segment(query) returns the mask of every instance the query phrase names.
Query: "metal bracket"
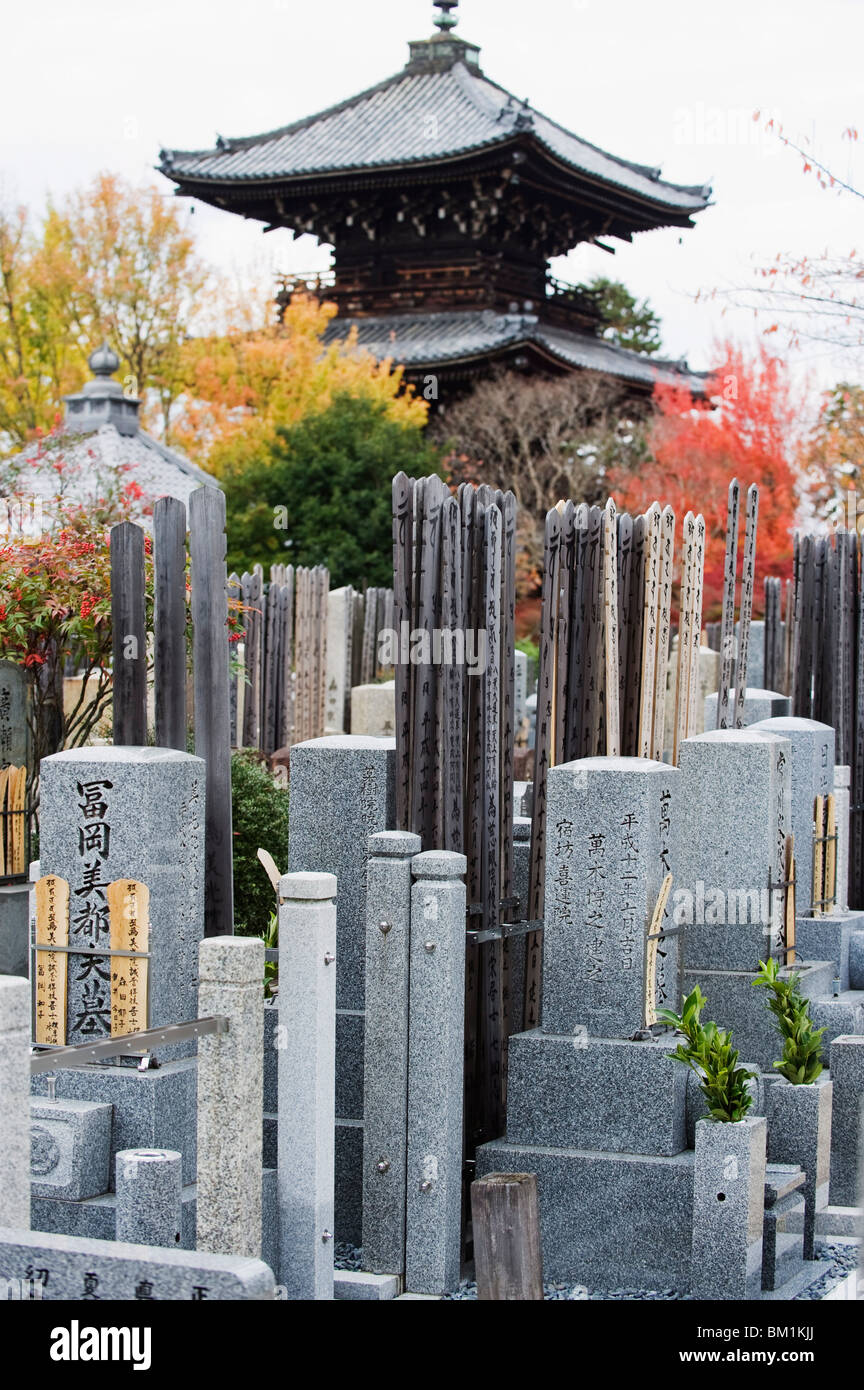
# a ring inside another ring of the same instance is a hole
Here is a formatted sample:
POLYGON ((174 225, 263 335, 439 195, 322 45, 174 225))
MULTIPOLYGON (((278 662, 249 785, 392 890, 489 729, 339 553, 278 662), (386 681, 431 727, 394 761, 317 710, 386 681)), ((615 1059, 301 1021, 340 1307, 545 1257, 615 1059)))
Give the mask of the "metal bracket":
POLYGON ((525 935, 543 929, 544 925, 544 920, 531 921, 523 920, 511 923, 502 923, 495 927, 486 929, 469 929, 466 933, 467 940, 473 944, 481 944, 488 941, 507 939, 512 936, 525 935))
POLYGON ((225 1016, 217 1015, 189 1022, 169 1025, 111 1038, 106 1038, 90 1043, 57 1047, 44 1045, 30 1056, 30 1071, 32 1075, 65 1067, 74 1067, 113 1056, 149 1052, 158 1045, 167 1046, 210 1034, 223 1034, 229 1032, 229 1021, 225 1016))

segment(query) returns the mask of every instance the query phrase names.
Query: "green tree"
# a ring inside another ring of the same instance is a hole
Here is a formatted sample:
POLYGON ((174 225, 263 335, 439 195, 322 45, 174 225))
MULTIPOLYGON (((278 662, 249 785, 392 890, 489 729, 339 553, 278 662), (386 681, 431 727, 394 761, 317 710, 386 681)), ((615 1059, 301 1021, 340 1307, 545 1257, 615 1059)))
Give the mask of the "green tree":
POLYGON ((598 304, 604 326, 600 335, 619 346, 648 355, 658 352, 662 347, 660 319, 645 299, 640 302, 627 289, 623 283, 597 275, 584 288, 594 296, 598 304))
POLYGON ((403 425, 389 418, 383 403, 339 393, 326 409, 278 431, 272 449, 243 470, 225 475, 229 568, 240 572, 258 561, 266 568, 274 562, 328 566, 332 587, 348 584, 386 585, 392 582, 391 478, 400 470, 417 477, 439 471, 437 453, 425 440, 418 424, 403 425))

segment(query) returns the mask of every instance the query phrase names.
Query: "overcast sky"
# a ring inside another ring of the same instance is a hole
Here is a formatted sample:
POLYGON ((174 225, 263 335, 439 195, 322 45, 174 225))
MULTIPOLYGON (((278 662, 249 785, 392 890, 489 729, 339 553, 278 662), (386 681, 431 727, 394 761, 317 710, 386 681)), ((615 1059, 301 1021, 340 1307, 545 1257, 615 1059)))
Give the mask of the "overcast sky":
MULTIPOLYGON (((683 184, 713 184, 715 205, 699 216, 696 229, 647 232, 611 257, 594 248, 581 248, 553 268, 570 280, 610 273, 653 304, 663 319, 665 347, 700 368, 710 365, 712 342, 730 332, 752 343, 754 323, 742 310, 722 313, 720 302, 693 303, 695 292, 749 282, 753 265, 786 250, 810 254, 862 250, 862 200, 824 192, 801 172, 801 161, 750 119, 756 108, 779 121, 841 175, 864 188, 864 122, 861 69, 864 50, 864 0, 725 0, 722 5, 674 0, 461 0, 458 33, 479 45, 485 74, 581 136, 619 156, 662 167, 664 177, 683 184), (862 131, 858 146, 840 138, 849 125, 862 131)), ((430 0, 74 0, 4 4, 4 69, 0 92, 0 197, 36 208, 106 169, 171 186, 152 172, 160 147, 211 148, 217 133, 236 137, 265 131, 325 108, 396 72, 407 59, 407 41, 432 33, 430 0)), ((310 270, 327 264, 327 253, 308 237, 297 239, 198 205, 192 218, 204 256, 225 267, 310 270)), ((864 380, 864 362, 833 361, 811 348, 799 355, 799 366, 825 382, 841 375, 864 380)))

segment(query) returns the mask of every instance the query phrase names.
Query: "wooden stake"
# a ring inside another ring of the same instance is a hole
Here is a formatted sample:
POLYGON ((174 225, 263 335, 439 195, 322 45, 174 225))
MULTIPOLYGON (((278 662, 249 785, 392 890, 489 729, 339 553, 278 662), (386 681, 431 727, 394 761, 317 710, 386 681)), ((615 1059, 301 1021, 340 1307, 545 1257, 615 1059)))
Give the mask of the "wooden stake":
POLYGON ((604 541, 603 554, 604 576, 604 605, 606 756, 619 756, 620 749, 619 656, 618 601, 617 576, 617 512, 614 500, 609 497, 604 513, 604 541))
POLYGON ((538 1198, 536 1174, 493 1173, 471 1183, 471 1198, 478 1301, 538 1301, 544 1298, 538 1198))
POLYGON ((645 564, 639 733, 638 756, 650 759, 652 748, 658 616, 658 609, 660 593, 660 556, 661 540, 660 527, 661 517, 659 505, 655 501, 646 514, 645 541, 645 564))
POLYGON ((717 708, 717 728, 728 728, 730 717, 730 691, 733 675, 733 660, 735 653, 735 600, 740 499, 739 481, 734 477, 729 486, 727 512, 726 545, 724 567, 724 582, 721 624, 721 666, 717 708))
POLYGON ((814 806, 814 836, 813 859, 812 906, 812 916, 818 916, 825 915, 821 901, 824 897, 824 805, 825 799, 822 795, 815 797, 814 806))
POLYGON ((787 885, 784 892, 784 944, 787 949, 784 959, 787 965, 793 964, 795 959, 796 903, 796 864, 794 854, 794 838, 791 834, 786 837, 784 852, 784 879, 787 885))
MULTIPOLYGON (((149 1028, 148 990, 149 960, 119 955, 111 957, 111 1036, 120 1036, 149 1028)), ((110 946, 112 951, 126 951, 146 953, 149 949, 149 888, 145 884, 131 880, 117 880, 107 886, 106 895, 109 910, 110 946)))
POLYGON ((647 1030, 657 1023, 656 998, 656 966, 660 932, 671 889, 673 878, 672 873, 665 875, 646 933, 645 965, 644 1026, 647 1030))
POLYGON ((675 515, 671 506, 665 506, 661 516, 661 551, 659 617, 658 625, 653 728, 651 757, 661 762, 664 749, 668 659, 670 638, 675 526, 675 515))
POLYGON ((735 728, 744 728, 744 708, 746 696, 746 683, 749 636, 752 613, 756 563, 756 548, 759 494, 757 485, 751 484, 747 494, 747 509, 742 574, 742 588, 739 627, 738 658, 736 663, 735 728))

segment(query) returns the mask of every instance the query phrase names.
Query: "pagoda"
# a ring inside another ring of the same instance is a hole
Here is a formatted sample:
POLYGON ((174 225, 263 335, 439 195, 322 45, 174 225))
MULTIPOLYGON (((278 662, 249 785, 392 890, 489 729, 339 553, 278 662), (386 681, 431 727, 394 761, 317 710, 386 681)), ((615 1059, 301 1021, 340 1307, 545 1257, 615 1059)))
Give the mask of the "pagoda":
POLYGON ((408 63, 398 74, 335 106, 267 134, 218 140, 211 151, 162 150, 159 170, 175 183, 177 192, 266 224, 312 235, 334 247, 332 272, 285 279, 283 297, 303 287, 336 302, 338 313, 327 330, 330 341, 356 329, 359 345, 405 366, 407 378, 421 387, 431 381, 465 385, 500 365, 536 372, 603 371, 645 394, 661 379, 702 391, 703 380, 680 364, 618 348, 601 336, 603 324, 593 295, 552 278, 548 262, 585 242, 603 246, 658 227, 692 227, 694 215, 708 206, 711 188, 674 185, 660 178, 660 170, 620 159, 579 138, 508 92, 482 73, 478 47, 455 34, 457 0, 437 0, 434 36, 410 43, 408 63))

